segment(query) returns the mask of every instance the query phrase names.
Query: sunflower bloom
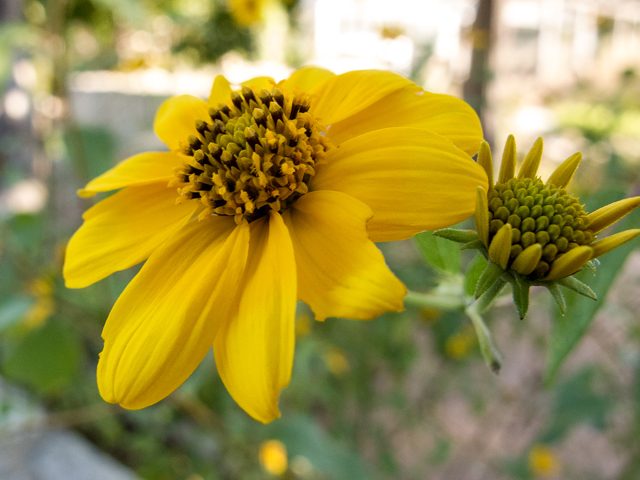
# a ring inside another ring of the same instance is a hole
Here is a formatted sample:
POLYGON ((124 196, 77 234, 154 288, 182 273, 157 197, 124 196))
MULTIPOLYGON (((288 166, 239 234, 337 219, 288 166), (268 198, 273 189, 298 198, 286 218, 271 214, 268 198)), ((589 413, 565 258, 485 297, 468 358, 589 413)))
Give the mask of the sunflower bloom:
POLYGON ((470 158, 482 141, 478 118, 464 102, 448 96, 425 93, 407 79, 388 72, 370 71, 352 72, 337 76, 322 69, 306 68, 279 83, 263 76, 247 81, 236 92, 222 75, 215 79, 208 102, 186 95, 169 99, 159 108, 153 128, 171 151, 144 153, 130 158, 90 182, 79 195, 121 189, 84 213, 84 223, 69 242, 64 270, 67 287, 80 289, 113 273, 146 260, 144 266, 118 298, 103 329, 104 348, 98 364, 98 387, 104 400, 137 410, 162 400, 188 378, 212 346, 223 383, 239 405, 254 418, 266 423, 280 416, 277 403, 280 390, 290 382, 294 350, 296 301, 301 299, 311 307, 318 321, 330 316, 369 320, 384 312, 402 310, 405 287, 388 268, 373 242, 406 239, 421 231, 452 225, 473 214, 476 186, 487 187, 486 172, 470 158))

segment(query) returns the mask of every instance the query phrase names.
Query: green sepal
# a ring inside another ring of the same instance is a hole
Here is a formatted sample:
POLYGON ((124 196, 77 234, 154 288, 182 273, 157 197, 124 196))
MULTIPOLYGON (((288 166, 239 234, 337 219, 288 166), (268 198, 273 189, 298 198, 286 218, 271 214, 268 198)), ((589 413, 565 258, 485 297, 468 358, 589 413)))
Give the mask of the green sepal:
POLYGON ((597 259, 592 259, 583 266, 585 267, 591 271, 594 276, 596 273, 596 268, 600 265, 600 261, 597 259))
POLYGON ((513 299, 517 310, 521 320, 525 318, 529 305, 529 296, 531 283, 522 276, 514 272, 512 275, 513 280, 511 281, 513 293, 513 299))
POLYGON ((558 286, 557 282, 551 281, 544 284, 544 285, 552 295, 562 315, 564 315, 566 310, 566 302, 564 296, 562 292, 558 286))
POLYGON ((482 241, 478 239, 473 241, 472 241, 461 246, 461 250, 465 250, 474 249, 486 252, 487 251, 485 246, 482 242, 482 241))
POLYGON ((433 235, 449 240, 460 243, 467 243, 472 242, 479 239, 478 234, 473 230, 468 230, 448 228, 437 230, 432 232, 433 235))
POLYGON ((505 274, 505 271, 497 264, 493 262, 489 262, 487 266, 481 275, 478 281, 475 292, 475 298, 478 299, 505 274))
POLYGON ((499 296, 507 282, 504 278, 504 275, 496 280, 484 294, 472 304, 480 314, 485 312, 493 303, 495 299, 499 296))
POLYGON ((597 301, 597 296, 593 290, 587 285, 576 278, 572 276, 567 277, 556 280, 558 284, 575 292, 591 299, 597 301))

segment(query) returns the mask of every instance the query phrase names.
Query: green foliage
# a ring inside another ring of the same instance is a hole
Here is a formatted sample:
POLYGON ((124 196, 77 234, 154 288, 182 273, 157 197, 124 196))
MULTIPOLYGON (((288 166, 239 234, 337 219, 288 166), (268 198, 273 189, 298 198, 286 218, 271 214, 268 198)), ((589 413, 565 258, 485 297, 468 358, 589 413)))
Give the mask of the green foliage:
POLYGON ((578 425, 586 423, 600 430, 604 429, 606 425, 605 418, 613 405, 612 398, 594 392, 594 385, 597 371, 593 368, 585 368, 568 379, 557 389, 556 397, 547 428, 542 434, 539 441, 546 444, 560 441, 568 432, 572 428, 578 425))
POLYGON ((415 238, 423 257, 428 264, 442 271, 452 273, 458 273, 460 269, 460 251, 458 245, 446 239, 435 235, 431 232, 423 232, 416 235, 415 238))
POLYGON ((19 383, 26 384, 44 393, 61 393, 70 383, 77 372, 82 355, 78 336, 74 330, 55 321, 51 320, 41 327, 28 332, 14 343, 9 345, 2 359, 2 372, 9 378, 19 383))

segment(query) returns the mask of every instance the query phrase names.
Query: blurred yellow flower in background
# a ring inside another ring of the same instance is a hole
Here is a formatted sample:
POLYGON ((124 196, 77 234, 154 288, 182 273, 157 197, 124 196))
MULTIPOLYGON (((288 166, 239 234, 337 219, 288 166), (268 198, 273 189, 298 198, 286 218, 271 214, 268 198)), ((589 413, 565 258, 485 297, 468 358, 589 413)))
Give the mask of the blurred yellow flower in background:
POLYGON ((277 440, 269 440, 260 444, 259 455, 259 460, 262 467, 270 473, 277 476, 286 472, 288 467, 288 462, 286 446, 281 442, 277 440))
POLYGON ((35 302, 27 311, 23 319, 23 323, 29 328, 40 327, 55 311, 55 304, 53 296, 53 279, 47 275, 30 282, 27 290, 35 298, 35 302))
POLYGON ((237 25, 247 27, 262 20, 262 11, 265 1, 263 0, 229 0, 229 10, 234 21, 237 25))
POLYGON ((529 469, 533 475, 546 478, 558 475, 561 471, 561 462, 549 446, 542 444, 536 444, 530 451, 528 458, 529 469))
POLYGON ((469 157, 477 151, 482 135, 478 118, 467 104, 450 96, 427 93, 402 76, 382 71, 357 71, 339 75, 317 68, 304 68, 278 84, 263 76, 243 83, 237 92, 221 75, 215 79, 208 102, 185 94, 165 101, 157 113, 154 130, 172 151, 145 153, 130 158, 90 182, 79 194, 87 197, 99 192, 122 189, 85 212, 84 223, 69 242, 64 269, 67 287, 80 289, 118 271, 148 260, 114 305, 102 333, 105 343, 98 366, 98 385, 104 400, 135 410, 160 401, 186 380, 213 345, 217 368, 226 388, 241 407, 254 418, 267 423, 280 415, 277 405, 279 393, 290 381, 294 351, 296 300, 302 300, 312 308, 318 321, 330 316, 370 320, 384 312, 402 310, 406 288, 391 272, 373 242, 407 239, 418 232, 453 225, 473 214, 476 186, 487 187, 486 173, 469 157))
POLYGON ((324 355, 324 359, 328 369, 334 375, 339 377, 343 375, 350 370, 350 365, 348 360, 343 351, 337 347, 333 346, 330 346, 324 355))

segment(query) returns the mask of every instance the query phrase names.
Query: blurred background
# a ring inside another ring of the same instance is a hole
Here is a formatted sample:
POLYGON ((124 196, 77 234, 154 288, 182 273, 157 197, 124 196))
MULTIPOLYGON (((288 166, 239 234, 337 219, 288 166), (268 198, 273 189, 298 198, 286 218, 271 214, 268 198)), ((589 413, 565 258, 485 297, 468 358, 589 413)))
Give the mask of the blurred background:
MULTIPOLYGON (((77 188, 131 154, 164 148, 151 129, 156 109, 169 96, 188 93, 206 98, 217 73, 237 82, 265 74, 281 80, 298 67, 312 63, 338 73, 365 68, 389 69, 409 77, 427 90, 462 97, 477 110, 498 163, 508 133, 517 136, 520 159, 539 135, 544 135, 543 179, 570 154, 581 150, 585 156, 572 187, 591 212, 609 202, 640 193, 640 0, 63 0, 2 0, 0 7, 0 479, 145 479, 149 480, 284 479, 639 479, 640 471, 640 253, 635 242, 605 256, 597 277, 583 276, 601 299, 596 303, 568 296, 569 312, 562 318, 547 291, 533 291, 529 317, 520 323, 508 295, 486 317, 505 361, 499 377, 490 372, 480 356, 473 328, 462 313, 414 308, 364 323, 335 318, 319 324, 301 304, 296 326, 298 340, 292 382, 279 399, 283 418, 265 426, 252 420, 232 401, 220 381, 211 355, 179 390, 160 403, 141 411, 127 411, 100 400, 95 381, 101 328, 114 301, 137 270, 120 272, 84 290, 66 290, 61 274, 65 245, 92 201, 76 197, 77 188)), ((437 263, 412 241, 380 245, 392 270, 413 290, 425 292, 468 284, 477 274, 477 259, 465 251, 456 265, 437 263)), ((640 215, 629 215, 622 227, 640 228, 640 215)), ((434 246, 430 237, 421 236, 420 245, 434 246)))

